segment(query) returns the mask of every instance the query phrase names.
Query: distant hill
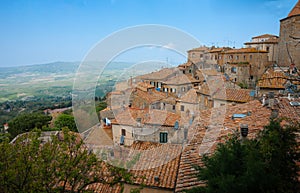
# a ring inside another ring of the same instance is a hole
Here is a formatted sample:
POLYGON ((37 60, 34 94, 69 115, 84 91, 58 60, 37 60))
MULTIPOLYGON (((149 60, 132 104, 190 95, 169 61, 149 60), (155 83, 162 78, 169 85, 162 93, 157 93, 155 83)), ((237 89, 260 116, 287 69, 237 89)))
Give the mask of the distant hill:
MULTIPOLYGON (((73 84, 76 73, 80 66, 81 62, 52 62, 54 63, 41 64, 13 67, 0 67, 0 103, 9 100, 15 100, 20 99, 24 100, 30 97, 59 96, 63 97, 64 96, 72 91, 73 84)), ((125 80, 132 76, 136 76, 153 71, 153 67, 155 64, 150 63, 144 66, 137 66, 132 63, 126 62, 111 62, 105 66, 105 69, 101 76, 101 79, 98 80, 100 84, 106 88, 100 93, 104 94, 112 87, 115 81, 120 80, 125 80)), ((89 69, 83 73, 86 75, 87 79, 94 76, 99 76, 100 71, 101 69, 105 63, 88 62, 89 69)))
MULTIPOLYGON (((66 74, 75 73, 77 70, 80 64, 80 62, 54 62, 52 63, 40 64, 24 66, 4 67, 0 67, 0 79, 4 79, 18 74, 34 74, 38 75, 59 74, 66 74)), ((129 68, 132 64, 133 63, 119 62, 113 62, 109 64, 108 63, 107 70, 121 70, 127 68, 129 68)), ((96 67, 97 63, 95 63, 96 67)))

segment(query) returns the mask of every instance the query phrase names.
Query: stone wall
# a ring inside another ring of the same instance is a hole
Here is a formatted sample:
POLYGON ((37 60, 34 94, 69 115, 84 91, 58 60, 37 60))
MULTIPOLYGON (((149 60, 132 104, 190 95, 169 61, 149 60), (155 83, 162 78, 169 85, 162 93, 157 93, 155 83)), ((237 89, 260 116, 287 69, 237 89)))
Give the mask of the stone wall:
POLYGON ((279 52, 278 54, 279 60, 278 64, 281 66, 288 66, 292 63, 295 63, 296 66, 299 70, 300 66, 300 19, 300 15, 296 15, 296 16, 289 17, 281 20, 280 23, 280 35, 279 48, 279 52))

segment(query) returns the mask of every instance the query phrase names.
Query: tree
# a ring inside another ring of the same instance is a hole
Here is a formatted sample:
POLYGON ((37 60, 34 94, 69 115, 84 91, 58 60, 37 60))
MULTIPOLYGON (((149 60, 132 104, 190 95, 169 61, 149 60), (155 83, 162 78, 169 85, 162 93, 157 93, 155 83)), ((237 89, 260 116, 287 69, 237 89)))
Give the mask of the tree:
POLYGON ((74 118, 72 115, 64 114, 60 114, 62 115, 59 115, 55 121, 55 127, 60 128, 60 129, 64 127, 66 127, 72 131, 76 132, 78 131, 77 128, 74 118))
POLYGON ((294 126, 282 127, 279 121, 274 121, 272 120, 259 135, 256 139, 251 139, 241 142, 237 136, 234 136, 225 143, 218 146, 214 154, 210 156, 204 156, 203 159, 204 167, 197 167, 199 180, 203 180, 207 183, 206 187, 197 188, 186 192, 220 192, 224 193, 228 192, 232 193, 239 192, 297 192, 299 185, 297 177, 297 173, 298 169, 295 161, 299 161, 299 152, 296 140, 295 132, 299 130, 299 126, 294 126))
POLYGON ((43 114, 37 113, 25 113, 16 117, 10 121, 9 122, 9 127, 8 131, 13 139, 15 137, 19 134, 33 130, 34 128, 41 129, 48 126, 49 122, 52 118, 49 116, 43 114))
POLYGON ((113 185, 120 182, 120 179, 129 179, 127 170, 115 168, 97 159, 95 154, 85 147, 79 135, 68 130, 64 130, 57 136, 53 136, 48 142, 42 143, 40 139, 40 132, 33 132, 27 133, 21 136, 12 144, 7 141, 0 143, 0 173, 0 192, 56 192, 82 192, 86 191, 88 185, 96 183, 107 183, 113 185))

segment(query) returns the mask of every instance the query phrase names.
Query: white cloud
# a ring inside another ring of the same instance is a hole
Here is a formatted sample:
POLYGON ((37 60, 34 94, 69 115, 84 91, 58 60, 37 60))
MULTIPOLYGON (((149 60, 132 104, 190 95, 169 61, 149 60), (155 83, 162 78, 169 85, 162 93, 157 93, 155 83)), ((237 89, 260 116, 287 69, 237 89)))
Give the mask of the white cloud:
POLYGON ((168 49, 175 49, 175 47, 176 47, 174 43, 171 42, 161 47, 168 49))

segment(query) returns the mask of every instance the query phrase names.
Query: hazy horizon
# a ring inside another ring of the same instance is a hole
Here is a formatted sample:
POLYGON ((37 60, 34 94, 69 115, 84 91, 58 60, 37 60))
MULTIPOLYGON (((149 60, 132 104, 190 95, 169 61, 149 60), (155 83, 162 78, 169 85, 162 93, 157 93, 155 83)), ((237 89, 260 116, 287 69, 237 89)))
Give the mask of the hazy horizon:
MULTIPOLYGON (((259 0, 245 1, 233 0, 229 1, 217 0, 187 0, 144 1, 132 0, 125 1, 115 0, 92 1, 80 0, 71 1, 49 0, 42 1, 28 0, 2 0, 0 10, 0 19, 2 26, 0 33, 0 67, 6 67, 50 63, 54 61, 82 61, 86 55, 97 43, 116 31, 132 26, 147 24, 167 25, 184 31, 196 38, 205 46, 219 46, 242 47, 244 42, 250 41, 251 37, 267 33, 279 36, 279 21, 287 16, 298 0, 259 0)), ((142 50, 140 55, 129 54, 121 60, 134 62, 144 60, 143 56, 148 54, 150 50, 142 50)), ((173 55, 169 56, 163 53, 157 59, 162 60, 172 60, 178 63, 185 61, 173 55)), ((156 56, 157 52, 151 55, 156 56)))

